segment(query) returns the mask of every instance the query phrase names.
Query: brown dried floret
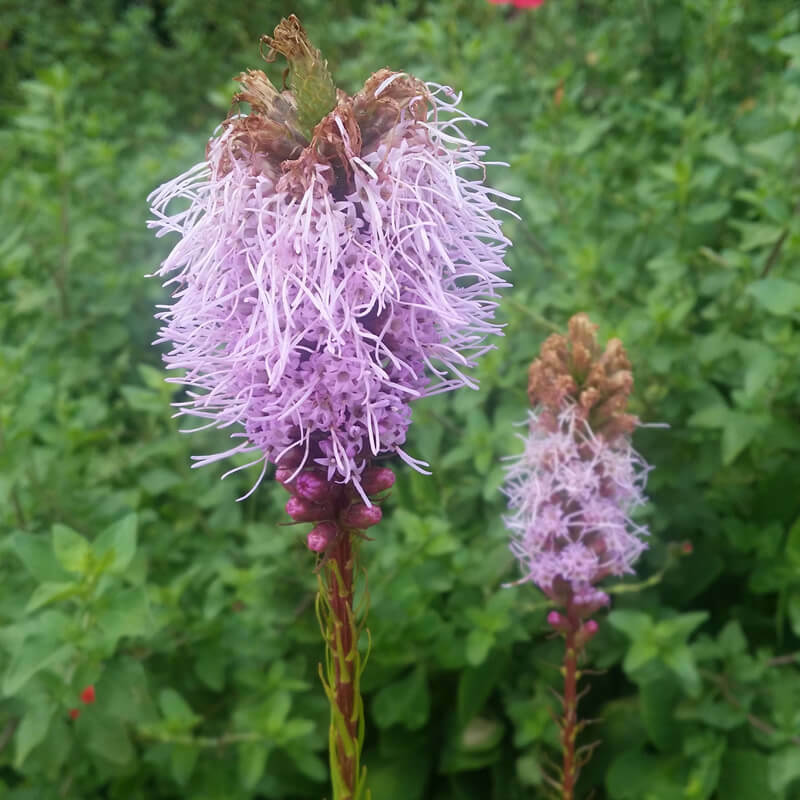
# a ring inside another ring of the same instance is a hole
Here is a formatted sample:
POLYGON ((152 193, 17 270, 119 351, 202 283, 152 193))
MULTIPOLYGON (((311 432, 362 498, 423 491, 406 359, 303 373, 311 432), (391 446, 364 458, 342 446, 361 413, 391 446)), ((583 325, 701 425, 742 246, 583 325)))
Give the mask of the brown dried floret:
POLYGON ((539 358, 531 364, 528 375, 528 395, 532 405, 541 406, 555 416, 566 401, 571 401, 581 408, 595 433, 602 435, 609 440, 631 432, 637 424, 636 417, 625 412, 633 385, 631 366, 620 339, 611 339, 603 350, 597 342, 597 327, 584 312, 570 318, 567 336, 557 334, 551 335, 542 345, 539 358))

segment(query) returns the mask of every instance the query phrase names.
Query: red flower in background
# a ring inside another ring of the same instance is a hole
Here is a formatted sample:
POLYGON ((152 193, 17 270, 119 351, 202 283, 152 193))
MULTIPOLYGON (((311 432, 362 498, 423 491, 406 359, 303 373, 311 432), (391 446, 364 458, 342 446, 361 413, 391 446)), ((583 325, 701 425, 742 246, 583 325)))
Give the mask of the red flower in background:
POLYGON ((95 690, 93 684, 85 688, 80 694, 80 698, 84 704, 89 704, 94 703, 96 695, 95 690))
POLYGON ((546 0, 489 0, 490 3, 495 4, 506 4, 511 3, 516 8, 539 8, 546 0))

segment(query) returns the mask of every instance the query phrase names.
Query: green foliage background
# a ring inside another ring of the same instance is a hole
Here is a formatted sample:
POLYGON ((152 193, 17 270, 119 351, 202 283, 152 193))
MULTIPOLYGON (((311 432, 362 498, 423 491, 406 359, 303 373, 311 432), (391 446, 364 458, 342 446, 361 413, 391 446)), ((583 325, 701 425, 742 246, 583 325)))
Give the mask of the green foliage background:
POLYGON ((501 521, 501 458, 518 448, 512 423, 525 417, 525 369, 544 337, 581 309, 626 343, 636 371, 636 414, 670 429, 640 429, 635 444, 656 468, 650 480, 652 542, 636 584, 614 594, 614 609, 591 646, 594 674, 584 713, 601 720, 582 735, 601 742, 581 782, 581 796, 619 800, 800 798, 800 492, 797 463, 800 447, 800 223, 800 8, 785 0, 550 0, 537 11, 514 11, 478 0, 340 0, 167 2, 10 0, 0 16, 0 796, 12 800, 67 798, 315 799, 326 795, 326 711, 316 672, 322 651, 312 605, 316 579, 301 527, 282 527, 284 497, 269 481, 247 502, 236 504, 252 474, 220 482, 221 466, 190 472, 190 455, 221 446, 223 436, 178 434, 154 339, 153 305, 164 297, 156 281, 144 281, 168 249, 145 230, 147 192, 203 157, 205 139, 228 111, 234 73, 259 63, 257 38, 291 10, 300 14, 343 88, 354 91, 373 70, 385 65, 463 89, 465 109, 491 124, 475 134, 512 167, 491 175, 497 187, 520 196, 521 223, 510 223, 514 288, 502 305, 508 334, 479 370, 482 388, 417 404, 410 448, 435 466, 429 479, 402 469, 384 521, 362 551, 370 575, 372 650, 366 678, 370 781, 375 800, 512 800, 545 796, 542 774, 557 754, 550 688, 557 686, 560 642, 547 637, 543 599, 533 587, 500 588, 517 576, 501 521), (94 683, 98 701, 83 707, 77 694, 94 683), (681 541, 693 542, 693 555, 679 556, 681 541))

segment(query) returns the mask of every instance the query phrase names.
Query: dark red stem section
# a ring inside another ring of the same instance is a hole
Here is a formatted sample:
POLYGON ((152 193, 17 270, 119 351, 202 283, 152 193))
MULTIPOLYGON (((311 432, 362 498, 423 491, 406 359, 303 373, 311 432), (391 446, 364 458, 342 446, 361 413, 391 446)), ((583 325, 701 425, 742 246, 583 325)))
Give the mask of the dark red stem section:
MULTIPOLYGON (((341 530, 331 552, 327 571, 328 591, 334 625, 332 629, 329 645, 335 655, 340 646, 345 658, 352 653, 355 645, 353 641, 354 619, 353 599, 354 595, 353 580, 354 563, 353 559, 352 534, 346 530, 341 530)), ((347 726, 350 742, 356 742, 358 738, 358 716, 355 712, 355 695, 354 674, 355 664, 342 664, 341 659, 334 657, 335 683, 333 687, 335 702, 347 726)), ((357 779, 357 756, 349 756, 340 735, 336 735, 337 760, 351 798, 355 795, 357 779)))
POLYGON ((565 653, 562 671, 564 679, 563 700, 563 716, 561 722, 561 740, 563 757, 561 793, 562 800, 573 800, 579 766, 576 760, 576 740, 579 730, 577 709, 579 700, 577 686, 580 675, 578 661, 580 646, 578 638, 582 623, 574 609, 570 606, 566 617, 565 644, 565 653))

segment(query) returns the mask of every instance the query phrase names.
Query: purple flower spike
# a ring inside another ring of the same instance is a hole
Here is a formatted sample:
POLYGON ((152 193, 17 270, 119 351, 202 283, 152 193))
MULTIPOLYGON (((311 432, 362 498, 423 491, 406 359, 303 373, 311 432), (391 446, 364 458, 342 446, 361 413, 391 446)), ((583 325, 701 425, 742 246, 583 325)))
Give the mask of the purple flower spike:
POLYGON ((567 608, 569 618, 586 618, 610 602, 608 594, 595 585, 607 577, 628 574, 644 548, 648 529, 634 522, 630 513, 645 502, 644 488, 650 467, 633 448, 629 439, 639 420, 625 410, 634 383, 630 363, 621 341, 612 338, 603 350, 597 341, 596 326, 582 312, 570 318, 567 337, 555 333, 542 344, 540 356, 529 366, 528 393, 534 408, 529 414, 529 430, 523 454, 510 463, 505 489, 511 513, 505 520, 512 534, 511 550, 521 562, 525 580, 531 580, 556 603, 567 608))
POLYGON ((382 518, 382 512, 380 507, 376 505, 367 506, 362 504, 357 504, 347 509, 341 516, 342 523, 345 527, 353 529, 364 530, 379 523, 382 518))
POLYGON ((171 301, 157 316, 162 322, 158 340, 172 345, 166 357, 168 369, 182 370, 188 399, 178 404, 179 414, 198 417, 205 427, 236 429, 230 450, 196 458, 197 467, 238 453, 252 454, 252 464, 276 463, 282 467, 320 469, 327 480, 355 486, 364 500, 371 491, 360 488, 362 475, 376 456, 395 453, 420 472, 425 465, 403 451, 414 399, 463 386, 477 387, 467 372, 490 347, 486 339, 501 332, 493 320, 509 240, 501 233, 496 196, 508 197, 485 186, 486 149, 464 135, 464 126, 482 124, 459 109, 460 97, 447 87, 425 84, 405 74, 381 70, 352 98, 340 92, 337 106, 319 121, 309 142, 297 124, 295 99, 272 88, 263 73, 252 71, 239 77, 252 113, 229 118, 208 145, 206 160, 152 193, 152 226, 159 236, 177 234, 179 239, 157 273, 172 291, 171 301))

